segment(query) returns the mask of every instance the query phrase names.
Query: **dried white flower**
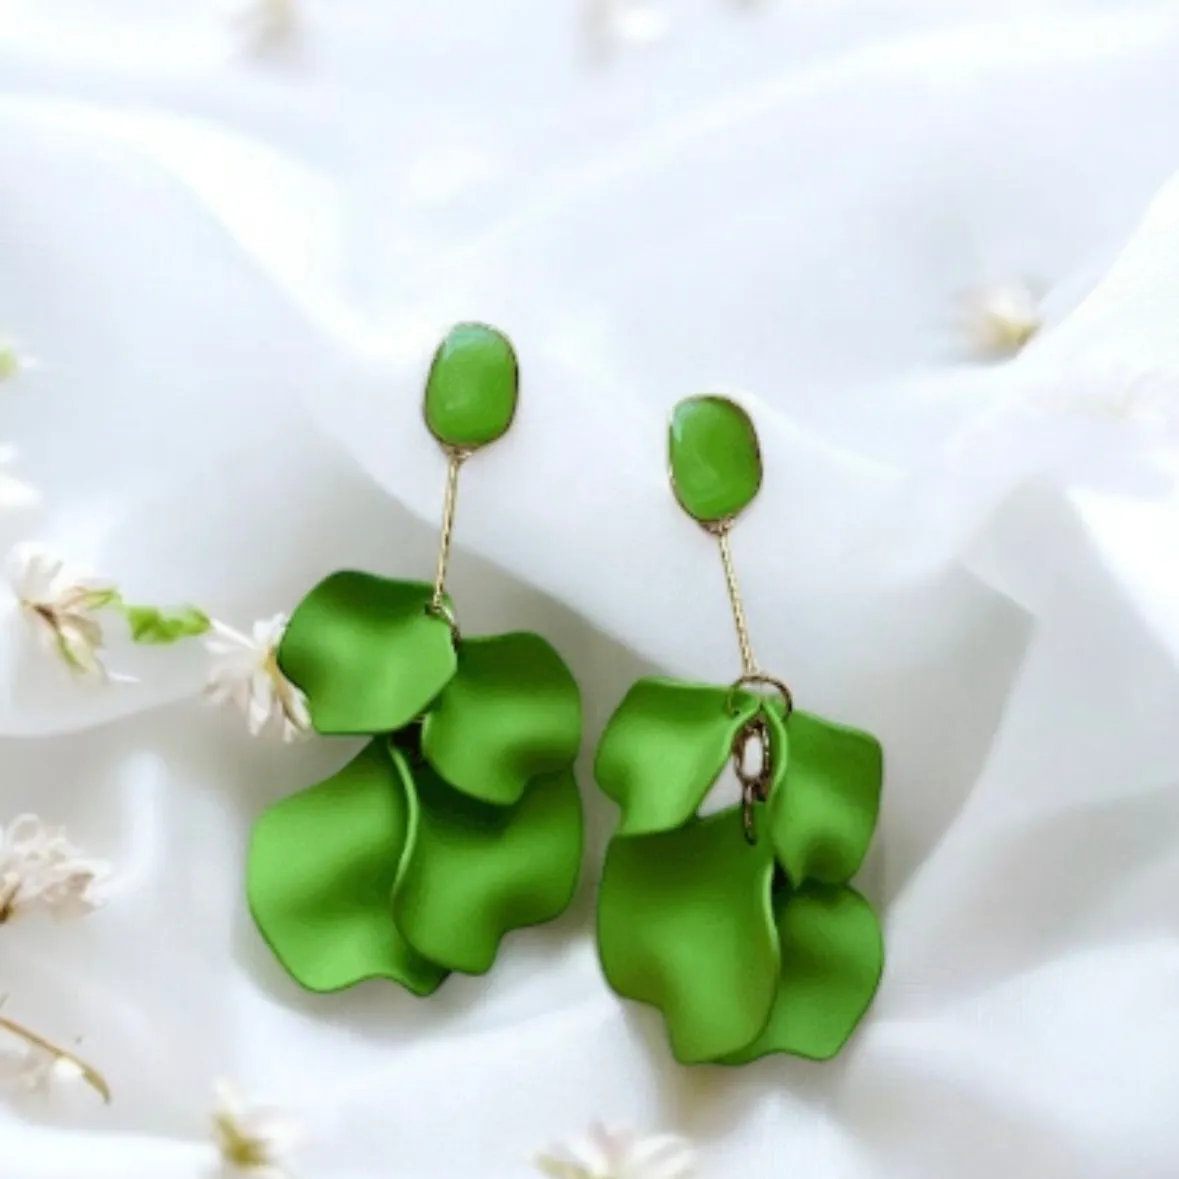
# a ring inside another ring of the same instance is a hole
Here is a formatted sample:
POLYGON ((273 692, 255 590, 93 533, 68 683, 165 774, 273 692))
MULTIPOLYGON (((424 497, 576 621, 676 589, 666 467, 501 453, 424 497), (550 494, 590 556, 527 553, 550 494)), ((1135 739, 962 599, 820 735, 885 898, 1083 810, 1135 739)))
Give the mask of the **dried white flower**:
POLYGON ((0 340, 0 383, 14 379, 30 368, 36 367, 37 362, 16 344, 9 340, 0 340))
POLYGON ((31 1093, 45 1094, 63 1084, 68 1085, 83 1079, 83 1070, 73 1058, 63 1056, 41 1045, 21 1040, 0 1046, 0 1082, 12 1088, 31 1093))
MULTIPOLYGON (((13 462, 17 455, 16 448, 9 446, 0 446, 0 511, 30 507, 39 502, 40 496, 35 488, 14 476, 7 474, 3 468, 13 462)), ((0 379, 2 379, 2 360, 0 360, 0 379)))
POLYGON ((688 1141, 675 1135, 639 1136, 629 1131, 610 1131, 598 1123, 592 1127, 582 1141, 541 1156, 537 1160, 538 1168, 552 1179, 683 1179, 693 1173, 696 1163, 695 1153, 688 1141))
POLYGON ((248 50, 260 56, 270 56, 291 52, 299 38, 300 22, 297 0, 234 0, 230 8, 230 19, 248 50))
POLYGON ((989 358, 1009 357, 1019 352, 1041 328, 1043 324, 1036 296, 1024 282, 1011 281, 978 290, 967 298, 963 310, 964 329, 975 352, 989 358))
POLYGON ((584 24, 591 48, 598 57, 608 57, 621 46, 641 46, 650 45, 664 39, 670 31, 670 20, 661 6, 651 0, 587 0, 584 16, 584 24))
POLYGON ((207 649, 217 660, 206 685, 206 695, 214 703, 232 702, 245 714, 250 734, 257 736, 272 723, 278 727, 284 741, 293 741, 309 731, 310 721, 305 695, 285 677, 278 664, 277 651, 288 622, 285 613, 254 623, 251 635, 247 636, 224 624, 215 621, 204 642, 207 649))
POLYGON ((108 682, 129 682, 129 678, 108 673, 100 654, 104 647, 104 633, 96 612, 119 603, 119 594, 114 587, 68 567, 63 559, 37 545, 23 544, 11 551, 7 563, 7 575, 13 591, 25 615, 36 629, 44 647, 60 656, 72 671, 108 682))
POLYGON ((249 1176, 253 1179, 290 1179, 283 1158, 298 1142, 300 1137, 295 1123, 279 1109, 249 1102, 230 1084, 220 1081, 215 1088, 215 1104, 212 1117, 214 1138, 223 1168, 233 1174, 249 1176))
MULTIPOLYGON (((0 1084, 28 1093, 47 1094, 55 1088, 81 1081, 88 1085, 108 1104, 111 1099, 110 1089, 103 1075, 72 1052, 61 1048, 14 1020, 0 1015, 0 1084)), ((5 997, 0 997, 1 1006, 5 997)))
POLYGON ((70 841, 63 829, 46 826, 38 816, 26 813, 13 820, 6 828, 0 827, 0 926, 31 908, 41 908, 59 916, 74 916, 91 912, 104 902, 102 890, 112 871, 107 861, 87 856, 70 841))

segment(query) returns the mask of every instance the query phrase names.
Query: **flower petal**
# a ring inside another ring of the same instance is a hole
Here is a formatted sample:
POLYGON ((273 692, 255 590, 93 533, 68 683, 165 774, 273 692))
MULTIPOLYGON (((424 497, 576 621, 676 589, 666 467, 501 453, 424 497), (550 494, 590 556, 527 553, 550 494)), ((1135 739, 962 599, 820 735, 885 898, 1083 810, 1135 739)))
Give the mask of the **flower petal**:
POLYGON ((601 789, 622 807, 619 835, 638 835, 679 828, 694 814, 729 757, 736 734, 758 709, 760 701, 750 693, 732 694, 730 688, 648 677, 635 682, 607 724, 596 753, 594 774, 601 789))
MULTIPOLYGON (((781 863, 795 886, 807 880, 844 884, 856 874, 866 854, 877 822, 883 776, 883 756, 880 744, 871 734, 796 711, 788 719, 789 758, 783 774, 777 773, 770 806, 772 836, 781 863)), ((773 744, 784 742, 781 720, 774 709, 765 709, 773 744)))
POLYGON ((532 779, 565 769, 572 764, 580 747, 582 719, 579 688, 566 665, 551 645, 535 633, 521 632, 462 641, 459 646, 456 672, 431 709, 422 726, 422 751, 446 782, 474 798, 498 805, 516 804, 532 779))
POLYGON ((730 808, 674 831, 650 835, 615 837, 608 848, 599 895, 598 934, 602 965, 610 985, 623 996, 654 1005, 664 1013, 676 1058, 685 1064, 712 1060, 743 1049, 764 1030, 778 987, 780 955, 771 901, 774 861, 772 843, 763 835, 753 847, 745 839, 740 808, 730 808))
POLYGON ((583 827, 580 794, 570 769, 533 780, 514 807, 492 806, 453 789, 426 764, 419 764, 406 777, 410 811, 408 849, 393 892, 393 916, 408 942, 424 955, 455 970, 478 975, 492 967, 502 937, 511 930, 556 918, 572 900, 581 865, 583 827))
POLYGON ((753 1045, 725 1061, 737 1065, 776 1051, 819 1060, 832 1059, 849 1039, 876 992, 883 969, 883 944, 879 921, 866 899, 852 888, 810 883, 792 895, 785 895, 778 918, 782 960, 782 979, 769 1025, 753 1045))
POLYGON ((307 697, 313 727, 323 734, 378 734, 401 728, 419 714, 455 673, 456 658, 448 624, 426 611, 432 588, 422 583, 389 580, 366 573, 345 571, 330 575, 304 598, 289 621, 279 652, 280 669, 307 697))
POLYGON ((390 978, 417 994, 431 994, 445 978, 446 971, 421 957, 399 934, 388 907, 409 824, 402 777, 385 741, 376 739, 336 775, 269 808, 254 825, 248 854, 247 885, 250 907, 259 930, 290 975, 309 991, 336 991, 373 977, 390 978))

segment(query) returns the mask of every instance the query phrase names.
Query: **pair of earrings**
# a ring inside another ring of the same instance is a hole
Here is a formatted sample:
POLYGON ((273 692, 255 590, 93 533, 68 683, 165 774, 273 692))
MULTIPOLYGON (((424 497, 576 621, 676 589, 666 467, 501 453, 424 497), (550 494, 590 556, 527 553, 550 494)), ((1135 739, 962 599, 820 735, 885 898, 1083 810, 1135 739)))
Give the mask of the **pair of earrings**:
MULTIPOLYGON (((583 853, 583 815, 573 767, 583 737, 579 687, 557 652, 536 633, 467 637, 445 588, 459 473, 465 459, 507 432, 520 392, 517 358, 506 336, 483 324, 454 327, 435 354, 424 391, 424 421, 449 458, 439 556, 434 583, 392 581, 362 572, 336 572, 312 590, 294 611, 277 656, 283 674, 305 694, 313 727, 322 734, 370 737, 368 745, 335 776, 272 806, 255 825, 248 854, 247 897, 258 928, 292 978, 310 990, 328 993, 380 976, 427 996, 452 972, 485 974, 508 931, 555 919, 574 898, 583 853)), ((679 503, 718 542, 742 654, 742 674, 733 684, 716 686, 649 677, 634 684, 605 728, 593 769, 600 788, 621 807, 621 819, 606 853, 598 900, 598 941, 603 972, 616 993, 661 1009, 679 1061, 737 1064, 777 1051, 828 1060, 845 1044, 876 993, 884 959, 879 923, 867 901, 848 884, 860 867, 875 827, 883 774, 882 751, 873 736, 796 711, 786 685, 761 671, 754 658, 729 546, 731 526, 760 490, 761 462, 756 434, 746 412, 723 397, 696 397, 680 403, 673 414, 669 446, 672 484, 679 503), (702 818, 698 808, 731 759, 742 803, 702 818)))

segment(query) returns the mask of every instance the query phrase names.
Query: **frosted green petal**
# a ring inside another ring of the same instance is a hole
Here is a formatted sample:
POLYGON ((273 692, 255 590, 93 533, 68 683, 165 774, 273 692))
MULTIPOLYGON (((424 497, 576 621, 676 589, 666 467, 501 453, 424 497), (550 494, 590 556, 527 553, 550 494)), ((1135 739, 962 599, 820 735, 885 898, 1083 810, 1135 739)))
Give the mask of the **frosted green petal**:
POLYGON ((366 573, 345 571, 331 575, 312 590, 297 607, 287 627, 277 658, 284 674, 305 693, 313 725, 319 733, 341 735, 386 733, 400 728, 415 718, 444 687, 456 670, 456 658, 449 628, 443 620, 425 612, 433 588, 422 583, 390 580, 366 573))
POLYGON ((771 900, 774 865, 771 842, 763 836, 754 847, 745 841, 740 810, 735 808, 690 823, 680 830, 652 835, 615 837, 608 847, 599 896, 598 933, 601 961, 608 981, 620 995, 656 1006, 664 1013, 675 1057, 683 1063, 706 1062, 735 1052, 752 1042, 766 1026, 777 989, 780 956, 771 900))
POLYGON ((532 779, 567 768, 576 758, 581 739, 581 703, 577 684, 557 652, 539 635, 523 632, 485 638, 464 639, 460 645, 456 672, 427 715, 422 728, 422 752, 442 777, 457 789, 492 804, 507 805, 517 802, 532 779))
POLYGON ((533 781, 515 807, 491 806, 453 790, 425 764, 405 770, 411 810, 409 848, 393 893, 393 915, 403 934, 420 953, 455 970, 480 975, 492 967, 502 937, 510 930, 551 920, 563 912, 572 899, 580 869, 582 850, 581 798, 570 769, 533 781))
POLYGON ((407 804, 401 780, 383 739, 372 743, 336 775, 269 808, 253 827, 247 862, 248 901, 258 928, 285 969, 305 988, 319 992, 337 991, 373 977, 388 978, 423 996, 437 989, 447 972, 419 955, 397 931, 388 902, 403 850, 408 823, 407 804))
POLYGON ((769 1024, 754 1044, 725 1062, 738 1064, 775 1052, 789 1053, 817 1060, 832 1059, 847 1042, 872 1001, 883 970, 883 946, 880 925, 869 903, 856 891, 846 887, 809 884, 796 893, 784 897, 778 921, 781 944, 782 979, 769 1024))
POLYGON ((756 696, 740 692, 734 701, 735 715, 728 710, 729 688, 650 677, 635 682, 609 721, 597 749, 594 772, 600 788, 623 808, 619 835, 645 834, 679 827, 694 815, 731 754, 733 738, 760 706, 756 696))
MULTIPOLYGON (((856 874, 867 852, 878 816, 883 774, 883 753, 879 742, 870 734, 797 711, 787 721, 790 755, 785 780, 775 784, 771 802, 771 829, 780 862, 796 886, 810 879, 826 883, 846 883, 856 874)), ((782 725, 776 714, 767 709, 772 734, 782 725)))

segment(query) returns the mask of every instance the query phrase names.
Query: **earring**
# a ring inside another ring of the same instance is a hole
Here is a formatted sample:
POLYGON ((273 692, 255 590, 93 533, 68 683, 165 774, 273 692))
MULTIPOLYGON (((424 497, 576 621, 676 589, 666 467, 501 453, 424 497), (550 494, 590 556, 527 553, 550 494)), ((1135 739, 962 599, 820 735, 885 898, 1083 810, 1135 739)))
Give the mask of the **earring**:
POLYGON ((580 745, 582 718, 579 690, 566 664, 543 638, 527 631, 474 639, 463 635, 446 584, 460 470, 470 455, 504 435, 514 418, 519 385, 517 359, 508 338, 484 324, 461 324, 452 330, 434 356, 424 392, 424 422, 447 456, 448 468, 437 570, 433 584, 389 580, 364 572, 336 572, 311 590, 293 613, 277 655, 280 671, 305 695, 312 727, 322 735, 367 735, 369 744, 336 775, 269 808, 254 825, 248 853, 247 891, 254 922, 294 980, 313 992, 337 991, 374 976, 393 980, 419 995, 431 994, 451 971, 480 975, 490 969, 507 931, 548 921, 563 912, 573 898, 582 858, 582 806, 572 767, 580 745))
POLYGON ((745 410, 726 398, 705 395, 679 402, 670 421, 670 478, 679 505, 718 542, 743 662, 740 678, 727 687, 648 677, 635 683, 609 721, 596 752, 595 777, 601 789, 621 807, 621 820, 607 850, 598 900, 598 949, 606 978, 617 994, 660 1008, 679 1062, 740 1064, 776 1051, 827 1060, 841 1049, 870 1004, 882 974, 883 950, 879 921, 866 900, 847 884, 862 864, 876 823, 883 773, 882 748, 873 736, 796 710, 787 685, 762 671, 754 658, 729 541, 734 522, 761 489, 762 465, 756 432, 745 410), (697 810, 730 758, 742 792, 741 804, 702 818, 697 810))

